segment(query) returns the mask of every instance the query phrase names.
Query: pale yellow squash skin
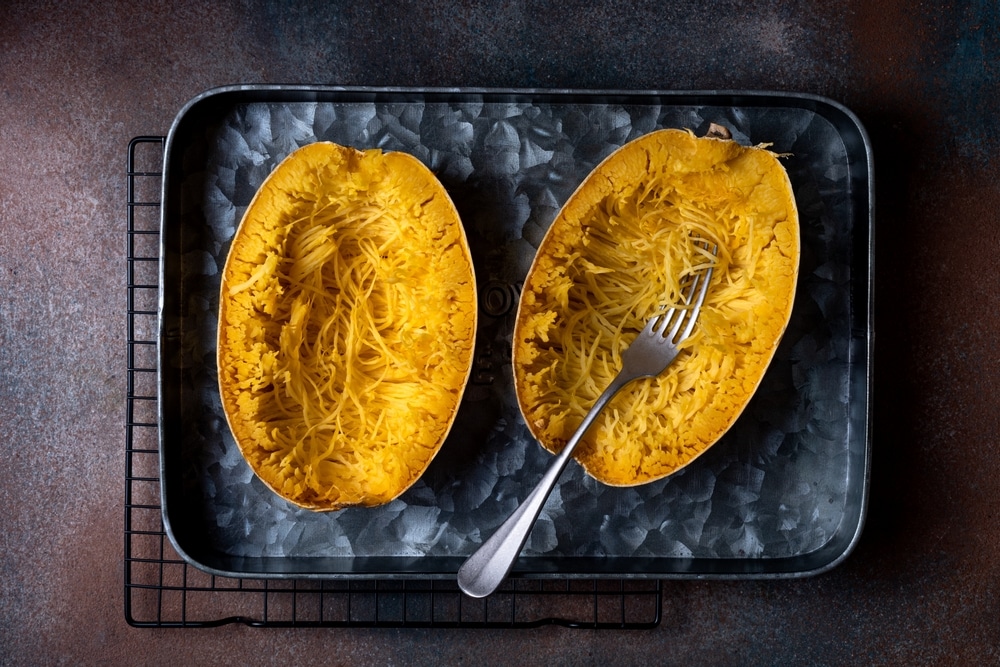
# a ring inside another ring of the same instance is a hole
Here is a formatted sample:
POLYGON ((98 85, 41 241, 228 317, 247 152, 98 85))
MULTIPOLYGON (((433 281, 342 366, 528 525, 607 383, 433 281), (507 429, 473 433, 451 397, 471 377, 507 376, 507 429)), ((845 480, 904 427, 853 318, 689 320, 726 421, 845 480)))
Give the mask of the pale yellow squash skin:
POLYGON ((218 347, 219 383, 225 415, 238 445, 255 473, 275 492, 298 506, 318 510, 383 504, 399 496, 419 478, 440 449, 452 425, 471 371, 477 316, 476 288, 470 249, 458 213, 443 186, 423 164, 409 154, 360 151, 322 141, 302 147, 279 164, 256 193, 234 237, 222 277, 218 347))
POLYGON ((709 261, 716 269, 696 329, 673 364, 658 377, 632 382, 608 405, 573 454, 591 476, 609 485, 628 486, 658 480, 683 468, 713 445, 736 421, 758 387, 788 323, 795 295, 800 249, 798 216, 791 184, 777 156, 763 147, 744 147, 728 139, 699 137, 682 130, 662 130, 640 137, 609 156, 585 180, 562 208, 540 245, 521 294, 513 338, 513 369, 518 403, 530 431, 546 449, 558 453, 621 366, 621 354, 649 318, 667 306, 680 303, 680 281, 709 261), (695 246, 696 239, 706 239, 719 248, 717 259, 706 258, 695 246))

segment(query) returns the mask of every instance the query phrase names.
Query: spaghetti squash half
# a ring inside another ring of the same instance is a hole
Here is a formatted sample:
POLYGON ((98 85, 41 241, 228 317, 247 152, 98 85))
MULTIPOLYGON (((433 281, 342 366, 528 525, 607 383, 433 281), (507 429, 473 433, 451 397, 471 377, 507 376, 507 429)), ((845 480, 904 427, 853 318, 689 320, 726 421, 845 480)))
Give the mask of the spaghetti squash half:
POLYGON ((451 427, 471 371, 477 316, 476 288, 469 246, 457 212, 441 183, 422 163, 408 154, 361 151, 321 141, 296 150, 274 169, 253 198, 233 239, 222 278, 217 360, 223 408, 237 444, 257 476, 279 495, 300 506, 318 510, 383 504, 397 497, 419 478, 441 447, 451 427))
POLYGON ((688 131, 661 130, 636 139, 609 156, 590 174, 562 208, 541 243, 522 290, 514 332, 513 361, 516 397, 530 431, 546 449, 558 453, 621 366, 621 354, 651 317, 669 307, 682 304, 681 285, 709 262, 716 268, 695 330, 672 365, 657 378, 638 380, 626 386, 604 410, 573 454, 589 474, 606 484, 622 486, 641 484, 672 474, 702 454, 728 430, 746 406, 760 382, 790 318, 795 293, 800 251, 798 216, 790 181, 776 155, 762 147, 745 147, 725 137, 696 137, 688 131), (703 241, 718 247, 717 258, 705 253, 703 241))

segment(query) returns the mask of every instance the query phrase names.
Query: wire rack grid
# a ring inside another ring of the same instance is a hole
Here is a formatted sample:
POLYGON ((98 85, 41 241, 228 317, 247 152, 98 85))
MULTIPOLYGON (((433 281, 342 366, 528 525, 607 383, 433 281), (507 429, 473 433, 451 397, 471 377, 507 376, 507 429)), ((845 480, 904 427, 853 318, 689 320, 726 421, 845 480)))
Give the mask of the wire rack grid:
POLYGON ((375 627, 526 628, 546 625, 598 629, 651 629, 660 625, 663 583, 659 580, 589 579, 554 580, 512 579, 494 594, 480 601, 466 597, 451 580, 414 580, 326 579, 286 580, 231 578, 210 575, 188 564, 176 553, 166 535, 161 518, 158 440, 157 325, 159 278, 160 193, 165 136, 139 136, 129 142, 127 161, 127 358, 126 464, 124 498, 124 612, 128 624, 138 627, 207 627, 236 623, 265 627, 375 627))

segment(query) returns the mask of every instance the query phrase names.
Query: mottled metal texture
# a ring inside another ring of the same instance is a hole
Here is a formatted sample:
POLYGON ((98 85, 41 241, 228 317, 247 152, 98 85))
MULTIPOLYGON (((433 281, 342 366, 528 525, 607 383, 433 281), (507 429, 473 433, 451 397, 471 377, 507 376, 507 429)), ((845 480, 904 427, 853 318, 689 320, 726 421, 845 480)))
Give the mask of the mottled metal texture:
POLYGON ((868 417, 869 154, 862 130, 841 109, 827 102, 784 95, 638 95, 612 103, 584 91, 559 96, 525 95, 515 103, 506 95, 407 93, 244 86, 204 93, 177 118, 166 150, 162 228, 164 285, 161 410, 165 518, 180 551, 218 571, 313 577, 344 570, 353 558, 406 557, 402 566, 377 571, 388 577, 453 571, 488 535, 536 485, 552 457, 533 440, 517 407, 510 364, 515 302, 500 310, 489 306, 496 294, 516 294, 559 207, 609 152, 656 127, 699 129, 723 122, 744 145, 767 143, 782 159, 797 197, 802 250, 794 312, 767 374, 742 417, 696 464, 665 479, 625 489, 598 484, 577 465, 566 470, 530 536, 518 573, 760 577, 802 576, 832 567, 855 545, 867 497, 868 417), (214 364, 220 275, 235 229, 259 184, 295 146, 319 140, 408 152, 430 165, 453 197, 468 235, 482 306, 472 377, 451 435, 420 481, 391 503, 377 508, 353 508, 331 515, 292 508, 255 479, 225 425, 214 364))
POLYGON ((1000 654, 1000 571, 997 379, 1000 218, 995 119, 999 110, 1000 18, 996 4, 985 0, 940 3, 776 1, 582 3, 308 2, 4 3, 0 8, 0 567, 0 660, 6 664, 215 662, 472 663, 622 664, 991 664, 1000 654), (841 567, 814 579, 772 582, 666 582, 663 623, 653 632, 584 632, 550 628, 534 631, 261 631, 240 627, 198 632, 154 632, 128 628, 122 616, 121 563, 124 390, 124 150, 131 136, 165 132, 183 102, 209 87, 238 82, 445 86, 519 86, 657 89, 767 89, 812 92, 839 100, 860 115, 873 141, 876 167, 876 332, 873 464, 869 517, 859 547, 841 567))

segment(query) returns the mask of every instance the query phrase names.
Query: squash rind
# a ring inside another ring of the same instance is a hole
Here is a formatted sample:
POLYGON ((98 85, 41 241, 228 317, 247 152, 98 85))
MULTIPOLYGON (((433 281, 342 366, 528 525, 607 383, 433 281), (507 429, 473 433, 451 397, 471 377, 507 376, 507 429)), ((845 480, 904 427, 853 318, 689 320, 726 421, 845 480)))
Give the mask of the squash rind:
POLYGON ((415 158, 405 153, 360 150, 319 141, 296 150, 273 170, 252 199, 233 239, 222 276, 217 354, 220 391, 225 415, 238 446, 256 475, 275 493, 301 507, 322 511, 383 504, 399 496, 423 474, 449 433, 471 373, 477 316, 476 284, 468 240, 454 204, 434 174, 415 158))
POLYGON ((629 486, 651 482, 677 472, 711 447, 736 421, 756 391, 790 319, 797 279, 800 249, 798 215, 790 181, 777 156, 762 146, 746 147, 728 139, 697 137, 684 130, 661 130, 643 136, 618 149, 595 168, 563 206, 539 246, 521 293, 513 338, 514 381, 518 404, 530 431, 543 447, 554 453, 560 451, 595 400, 621 366, 620 355, 649 318, 667 304, 678 303, 681 277, 695 270, 694 238, 706 238, 720 246, 713 279, 693 336, 683 344, 681 354, 660 377, 632 382, 605 408, 573 455, 594 478, 613 486, 629 486))

